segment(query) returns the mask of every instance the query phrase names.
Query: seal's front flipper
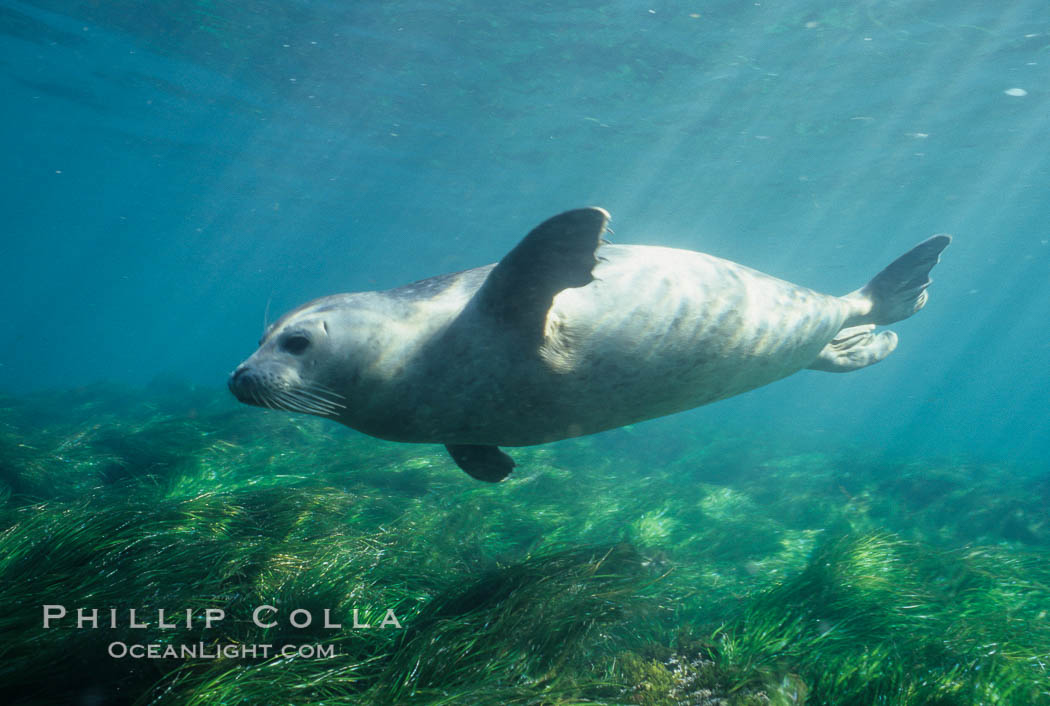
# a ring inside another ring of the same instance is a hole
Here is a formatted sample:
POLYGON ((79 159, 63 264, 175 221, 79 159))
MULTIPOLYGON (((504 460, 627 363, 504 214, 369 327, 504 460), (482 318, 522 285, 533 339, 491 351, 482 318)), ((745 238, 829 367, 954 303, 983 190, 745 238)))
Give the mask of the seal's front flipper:
POLYGON ((815 361, 807 369, 831 372, 847 372, 865 367, 882 360, 897 347, 897 336, 891 331, 873 332, 875 324, 868 324, 842 329, 831 342, 823 348, 815 361))
POLYGON ((469 445, 445 445, 448 451, 457 465, 475 479, 490 482, 500 482, 515 468, 515 463, 511 457, 495 446, 469 445))
POLYGON ((480 310, 514 329, 536 344, 542 341, 548 311, 556 294, 565 289, 585 286, 593 281, 592 271, 598 260, 595 254, 609 219, 609 214, 601 208, 591 207, 565 212, 546 221, 535 228, 494 267, 475 296, 476 304, 480 310))
POLYGON ((909 317, 925 306, 928 296, 925 290, 931 282, 929 275, 931 270, 939 261, 939 256, 952 240, 946 233, 931 237, 897 259, 883 270, 864 287, 844 297, 856 305, 856 311, 849 321, 853 324, 868 324, 886 325, 909 317))

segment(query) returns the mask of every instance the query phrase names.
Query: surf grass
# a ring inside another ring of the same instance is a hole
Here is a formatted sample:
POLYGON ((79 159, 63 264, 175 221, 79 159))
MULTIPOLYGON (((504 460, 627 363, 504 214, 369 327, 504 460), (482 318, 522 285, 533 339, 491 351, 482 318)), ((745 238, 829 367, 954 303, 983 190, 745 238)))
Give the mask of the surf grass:
POLYGON ((632 430, 515 452, 520 469, 495 487, 470 480, 435 447, 383 444, 320 420, 234 407, 209 392, 169 385, 145 394, 103 387, 28 400, 0 399, 0 587, 6 602, 0 617, 0 684, 8 703, 104 703, 649 704, 1050 704, 1050 580, 1045 472, 990 465, 888 461, 850 451, 837 457, 708 433, 660 447, 632 430), (115 659, 106 652, 113 642, 171 645, 272 644, 332 649, 327 658, 115 659), (121 609, 119 627, 75 628, 77 608, 121 609), (157 628, 156 609, 178 616, 193 610, 192 627, 157 628), (262 629, 251 622, 252 609, 263 604, 277 607, 277 626, 262 629), (63 604, 71 614, 56 627, 42 628, 42 605, 63 604), (403 627, 352 629, 354 608, 373 627, 392 609, 403 627), (311 627, 292 627, 287 614, 296 607, 312 611, 311 627), (222 608, 228 618, 206 629, 202 618, 207 608, 222 608), (150 628, 129 628, 126 609, 135 607, 150 628), (325 629, 321 616, 326 608, 343 629, 325 629))

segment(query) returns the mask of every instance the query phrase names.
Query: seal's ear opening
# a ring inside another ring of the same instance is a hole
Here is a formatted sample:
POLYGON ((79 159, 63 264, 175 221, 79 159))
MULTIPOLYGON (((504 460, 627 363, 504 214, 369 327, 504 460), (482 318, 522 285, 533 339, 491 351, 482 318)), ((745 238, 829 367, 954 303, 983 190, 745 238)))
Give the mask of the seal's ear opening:
POLYGON ((607 211, 595 206, 565 212, 546 221, 535 228, 509 253, 491 271, 475 297, 478 307, 504 324, 515 327, 523 334, 537 342, 542 340, 546 316, 555 295, 565 289, 585 286, 594 280, 592 270, 598 261, 595 254, 610 217, 607 211))

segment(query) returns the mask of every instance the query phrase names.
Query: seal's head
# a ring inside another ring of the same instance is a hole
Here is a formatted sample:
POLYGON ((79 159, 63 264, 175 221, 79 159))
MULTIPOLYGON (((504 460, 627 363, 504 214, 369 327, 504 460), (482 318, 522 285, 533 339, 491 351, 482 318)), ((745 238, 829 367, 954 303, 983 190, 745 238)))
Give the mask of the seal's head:
POLYGON ((331 349, 333 344, 325 314, 325 307, 314 302, 286 315, 268 327, 260 341, 258 350, 231 373, 228 382, 229 389, 239 401, 258 406, 330 417, 338 416, 340 410, 345 408, 343 396, 333 390, 331 349))

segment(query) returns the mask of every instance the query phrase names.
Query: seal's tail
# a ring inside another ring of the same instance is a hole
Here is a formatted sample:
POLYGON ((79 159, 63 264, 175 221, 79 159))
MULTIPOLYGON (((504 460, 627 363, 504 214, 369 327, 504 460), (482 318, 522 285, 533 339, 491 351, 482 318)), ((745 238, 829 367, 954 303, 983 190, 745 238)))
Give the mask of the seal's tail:
POLYGON ((817 358, 809 365, 810 369, 832 372, 847 372, 865 367, 882 360, 897 347, 897 335, 891 331, 875 331, 876 325, 885 325, 907 318, 922 308, 928 299, 926 289, 930 283, 929 273, 939 260, 940 254, 952 240, 950 236, 942 234, 932 237, 916 246, 893 262, 862 288, 843 297, 851 306, 852 311, 843 328, 821 351, 817 358))
POLYGON ((909 317, 925 306, 928 297, 926 289, 931 282, 929 273, 938 262, 941 253, 951 241, 951 236, 940 233, 919 244, 887 266, 866 285, 846 297, 857 305, 856 314, 847 322, 848 327, 863 324, 886 325, 909 317))

